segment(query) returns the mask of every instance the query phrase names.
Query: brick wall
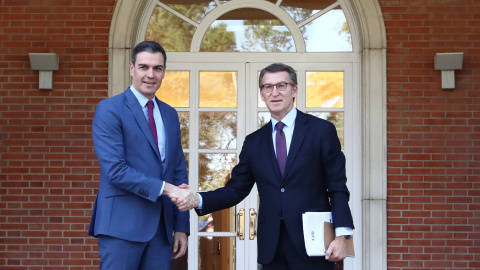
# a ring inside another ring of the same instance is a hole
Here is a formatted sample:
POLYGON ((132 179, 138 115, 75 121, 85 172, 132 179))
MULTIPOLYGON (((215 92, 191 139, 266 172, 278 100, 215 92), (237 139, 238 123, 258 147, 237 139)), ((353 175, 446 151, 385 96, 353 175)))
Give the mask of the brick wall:
POLYGON ((388 46, 387 52, 388 142, 388 268, 392 270, 411 269, 480 269, 480 0, 380 0, 386 26, 388 46), (434 70, 434 54, 444 52, 464 52, 463 70, 455 71, 456 90, 442 90, 440 71, 434 70))
POLYGON ((107 95, 108 53, 108 37, 115 1, 83 0, 62 1, 46 0, 0 0, 0 138, 0 179, 1 183, 0 196, 0 269, 98 269, 96 241, 86 235, 99 172, 91 138, 91 122, 96 104, 107 95), (39 72, 31 70, 28 53, 56 53, 61 61, 59 70, 53 72, 53 91, 38 90, 39 72))

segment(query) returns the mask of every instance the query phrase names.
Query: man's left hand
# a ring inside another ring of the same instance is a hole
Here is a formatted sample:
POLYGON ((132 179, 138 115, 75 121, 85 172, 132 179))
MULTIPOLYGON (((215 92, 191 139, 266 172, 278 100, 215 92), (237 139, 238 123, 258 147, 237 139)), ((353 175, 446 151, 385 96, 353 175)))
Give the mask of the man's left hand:
POLYGON ((343 236, 338 236, 331 242, 327 250, 325 258, 326 260, 334 262, 343 260, 346 258, 347 252, 346 253, 347 247, 347 239, 343 236))
POLYGON ((188 238, 186 233, 184 232, 175 232, 173 241, 172 254, 172 259, 176 259, 179 258, 185 254, 187 249, 188 242, 188 238))

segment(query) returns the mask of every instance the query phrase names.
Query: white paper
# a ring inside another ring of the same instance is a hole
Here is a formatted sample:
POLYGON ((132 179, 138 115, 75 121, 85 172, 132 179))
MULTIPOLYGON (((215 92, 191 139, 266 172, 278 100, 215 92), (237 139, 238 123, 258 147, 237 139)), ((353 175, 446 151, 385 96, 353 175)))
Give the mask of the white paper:
POLYGON ((331 212, 307 212, 302 215, 304 236, 306 251, 309 256, 325 256, 326 252, 324 242, 324 222, 332 222, 332 216, 331 212))

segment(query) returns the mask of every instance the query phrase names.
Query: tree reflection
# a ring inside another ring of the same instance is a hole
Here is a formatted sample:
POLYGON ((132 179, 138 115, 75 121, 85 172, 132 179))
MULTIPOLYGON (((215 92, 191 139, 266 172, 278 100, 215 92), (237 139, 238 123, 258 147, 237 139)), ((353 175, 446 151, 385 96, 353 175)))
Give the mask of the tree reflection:
POLYGON ((201 51, 208 52, 232 52, 236 51, 236 47, 235 32, 227 30, 228 25, 225 23, 221 23, 217 25, 210 27, 205 34, 201 46, 201 51))
MULTIPOLYGON (((158 6, 154 10, 152 14, 146 31, 145 40, 155 41, 161 44, 166 51, 174 51, 185 52, 190 51, 190 44, 196 29, 194 26, 186 22, 175 15, 158 6)), ((190 13, 195 16, 203 13, 206 7, 201 5, 193 5, 194 7, 189 10, 185 7, 179 7, 185 9, 185 12, 190 13)))
POLYGON ((347 41, 350 44, 352 44, 351 35, 348 23, 345 21, 340 30, 338 34, 340 35, 338 36, 343 36, 347 41))
POLYGON ((199 135, 199 149, 236 149, 237 126, 237 116, 235 112, 200 112, 199 135))
POLYGON ((310 112, 308 113, 319 118, 329 121, 334 124, 336 128, 338 137, 340 141, 342 149, 344 149, 344 113, 342 112, 310 112))
POLYGON ((306 107, 311 108, 315 107, 326 108, 344 108, 344 72, 307 72, 306 89, 306 107))
POLYGON ((236 163, 236 154, 227 154, 199 154, 199 191, 205 191, 214 190, 218 188, 223 187, 227 183, 230 178, 231 169, 232 170, 236 163))
POLYGON ((281 21, 277 20, 245 20, 244 24, 246 27, 244 35, 244 39, 242 45, 242 50, 248 52, 290 52, 293 46, 293 42, 291 34, 281 21), (281 30, 282 28, 287 29, 286 31, 281 30))
MULTIPOLYGON (((241 8, 223 15, 209 27, 203 37, 200 49, 203 52, 288 52, 295 51, 295 46, 291 32, 295 29, 288 29, 283 22, 277 19, 272 19, 272 14, 267 12, 249 8, 241 8)), ((187 19, 200 23, 207 13, 216 8, 216 3, 212 2, 189 4, 169 4, 168 6, 184 16, 176 15, 159 6, 154 9, 147 28, 145 39, 156 41, 163 45, 166 51, 186 52, 190 51, 191 43, 197 27, 187 19)), ((320 4, 319 9, 301 8, 294 2, 289 5, 281 6, 283 10, 289 14, 295 22, 299 23, 309 18, 322 9, 320 4)), ((308 30, 313 27, 313 21, 319 22, 319 17, 305 26, 298 29, 307 43, 309 39, 308 30)), ((338 32, 338 35, 346 37, 348 43, 351 44, 350 30, 346 21, 338 32)), ((310 29, 310 33, 318 35, 318 29, 310 29)), ((325 40, 330 40, 327 36, 325 40)))
MULTIPOLYGON (((236 149, 237 127, 237 116, 235 112, 201 112, 199 124, 199 149, 236 149)), ((226 182, 230 179, 230 173, 236 163, 236 154, 226 153, 216 153, 206 154, 199 154, 199 190, 213 190, 224 186, 226 182)))

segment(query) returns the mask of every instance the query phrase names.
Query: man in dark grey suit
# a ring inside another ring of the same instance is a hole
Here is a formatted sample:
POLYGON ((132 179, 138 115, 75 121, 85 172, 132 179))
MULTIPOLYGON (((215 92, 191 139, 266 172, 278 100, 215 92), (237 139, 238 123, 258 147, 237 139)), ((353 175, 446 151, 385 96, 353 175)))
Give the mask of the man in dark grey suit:
MULTIPOLYGON (((261 96, 271 114, 271 121, 261 128, 246 137, 240 156, 240 161, 232 171, 232 177, 223 188, 208 192, 199 193, 200 201, 196 211, 200 216, 236 205, 246 197, 256 182, 260 198, 258 222, 258 263, 263 265, 264 270, 334 269, 334 262, 342 260, 346 257, 346 241, 353 233, 353 221, 349 206, 349 192, 346 186, 345 158, 334 125, 329 122, 301 112, 294 107, 294 101, 298 92, 296 72, 290 66, 282 64, 272 64, 261 71, 259 81, 261 96), (337 238, 329 246, 326 257, 310 257, 306 254, 302 224, 302 214, 307 211, 322 212, 332 212, 333 222, 337 238)), ((181 211, 187 209, 180 206, 181 211)))

